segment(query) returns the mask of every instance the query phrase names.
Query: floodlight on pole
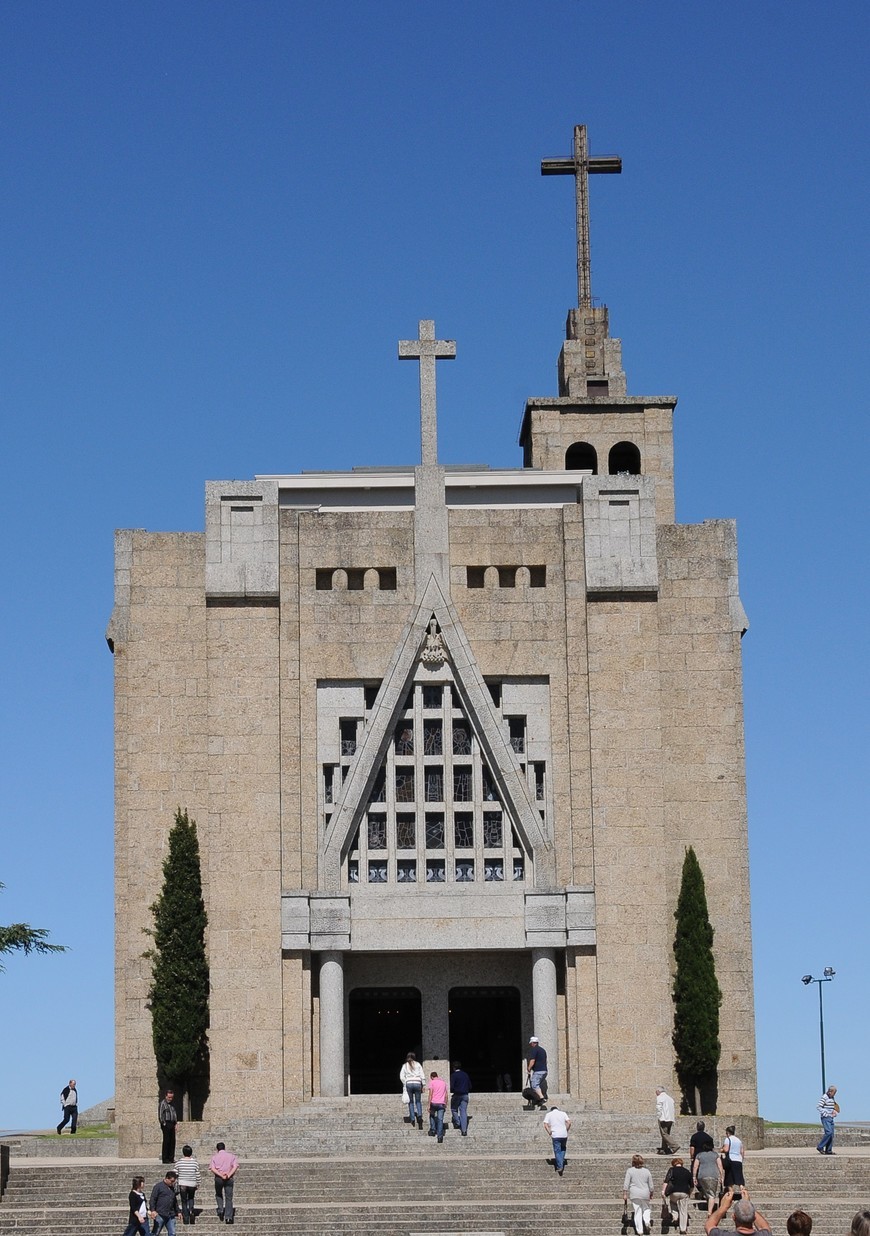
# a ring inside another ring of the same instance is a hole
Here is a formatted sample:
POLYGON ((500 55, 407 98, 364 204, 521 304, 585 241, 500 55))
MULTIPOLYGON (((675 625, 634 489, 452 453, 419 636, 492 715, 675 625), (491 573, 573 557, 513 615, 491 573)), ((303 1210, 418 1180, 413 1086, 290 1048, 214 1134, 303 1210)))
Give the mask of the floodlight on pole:
POLYGON ((832 967, 824 967, 822 978, 815 978, 811 975, 802 975, 801 982, 805 985, 818 984, 819 990, 819 1017, 822 1094, 826 1092, 825 1050, 824 1039, 822 984, 826 982, 830 982, 837 972, 832 967))

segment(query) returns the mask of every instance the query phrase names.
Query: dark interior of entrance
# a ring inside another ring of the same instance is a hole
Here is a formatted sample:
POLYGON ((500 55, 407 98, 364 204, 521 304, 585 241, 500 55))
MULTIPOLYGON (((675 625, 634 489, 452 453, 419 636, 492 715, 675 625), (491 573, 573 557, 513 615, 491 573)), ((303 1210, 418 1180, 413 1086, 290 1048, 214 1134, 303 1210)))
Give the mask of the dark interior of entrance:
POLYGON ((397 1091, 399 1070, 411 1050, 421 1059, 422 1020, 420 992, 414 988, 358 988, 349 993, 349 1011, 350 1093, 355 1094, 381 1094, 397 1091))
POLYGON ((524 1082, 522 1071, 523 1049, 521 1027, 520 995, 517 989, 509 987, 470 987, 451 989, 449 996, 449 1040, 451 1061, 459 1060, 471 1079, 474 1091, 520 1090, 524 1082))

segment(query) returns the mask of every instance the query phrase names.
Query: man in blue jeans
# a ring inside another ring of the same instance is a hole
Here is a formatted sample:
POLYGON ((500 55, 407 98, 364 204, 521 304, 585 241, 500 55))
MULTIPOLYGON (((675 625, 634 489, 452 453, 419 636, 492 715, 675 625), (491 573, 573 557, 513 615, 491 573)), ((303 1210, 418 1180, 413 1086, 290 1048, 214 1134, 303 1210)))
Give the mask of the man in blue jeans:
POLYGON ((553 1146, 555 1171, 562 1177, 564 1170, 568 1133, 572 1123, 569 1116, 557 1106, 552 1105, 544 1120, 544 1128, 551 1137, 553 1146))
POLYGON ((817 1106, 820 1113, 823 1135, 817 1146, 817 1151, 821 1154, 833 1155, 834 1129, 835 1116, 840 1112, 839 1104, 835 1101, 837 1086, 830 1086, 822 1097, 817 1106))
POLYGON ((461 1061, 454 1061, 450 1081, 452 1126, 460 1130, 463 1137, 467 1136, 468 1122, 468 1115, 467 1111, 469 1095, 471 1091, 471 1084, 469 1076, 461 1067, 461 1061))
POLYGON ((153 1220, 152 1233, 156 1236, 165 1228, 168 1236, 175 1236, 176 1228, 176 1219, 179 1212, 178 1201, 175 1191, 177 1175, 174 1170, 168 1170, 163 1180, 156 1183, 152 1190, 149 1203, 149 1216, 153 1220))

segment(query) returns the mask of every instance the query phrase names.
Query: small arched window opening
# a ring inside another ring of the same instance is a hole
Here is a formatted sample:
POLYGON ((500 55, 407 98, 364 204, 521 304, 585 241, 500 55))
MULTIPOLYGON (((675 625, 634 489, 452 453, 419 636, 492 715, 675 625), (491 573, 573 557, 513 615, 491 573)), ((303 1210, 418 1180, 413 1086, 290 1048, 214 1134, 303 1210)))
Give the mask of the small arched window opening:
POLYGON ((641 458, 639 448, 633 443, 624 441, 616 444, 610 450, 608 460, 608 470, 610 475, 624 474, 641 475, 641 458))
POLYGON ((569 470, 578 470, 591 471, 593 475, 597 475, 597 455, 595 449, 591 444, 584 442, 578 442, 573 444, 567 449, 565 457, 565 468, 569 470))

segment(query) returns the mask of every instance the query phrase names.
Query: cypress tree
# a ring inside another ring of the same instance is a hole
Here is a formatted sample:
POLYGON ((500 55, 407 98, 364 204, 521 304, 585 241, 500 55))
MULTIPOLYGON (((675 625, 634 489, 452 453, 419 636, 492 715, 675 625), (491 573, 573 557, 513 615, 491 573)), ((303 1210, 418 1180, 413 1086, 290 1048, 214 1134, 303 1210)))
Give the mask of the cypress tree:
POLYGON ((154 916, 153 946, 145 955, 152 961, 152 983, 148 998, 152 1019, 152 1036, 160 1087, 172 1087, 179 1098, 186 1097, 189 1118, 200 1119, 209 1084, 208 1026, 209 1022, 209 972, 205 946, 206 913, 202 893, 200 855, 195 823, 179 807, 169 837, 169 852, 163 864, 163 885, 159 896, 150 908, 154 916))
POLYGON ((682 1111, 697 1114, 715 1114, 717 1104, 718 1070, 721 1048, 719 1037, 719 1012, 722 996, 716 975, 713 947, 714 931, 709 919, 704 878, 694 849, 690 847, 685 853, 680 890, 675 914, 676 930, 674 943, 675 971, 673 992, 674 1010, 673 1044, 676 1056, 676 1069, 683 1096, 682 1111))

